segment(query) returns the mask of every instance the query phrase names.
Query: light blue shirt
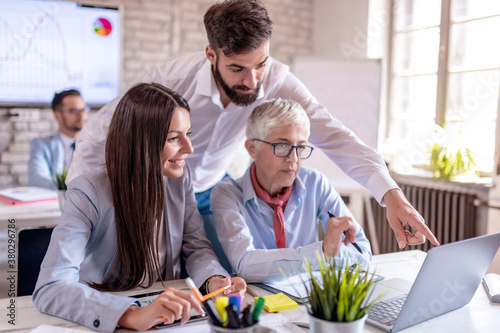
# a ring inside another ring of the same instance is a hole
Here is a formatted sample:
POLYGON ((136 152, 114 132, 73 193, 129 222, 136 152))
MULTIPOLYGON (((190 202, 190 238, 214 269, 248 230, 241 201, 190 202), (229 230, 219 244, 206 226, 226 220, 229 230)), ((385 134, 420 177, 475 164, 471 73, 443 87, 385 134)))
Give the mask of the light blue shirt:
POLYGON ((49 136, 37 138, 34 138, 31 143, 30 150, 30 158, 28 164, 28 184, 31 186, 37 186, 52 189, 57 189, 54 180, 56 178, 56 174, 62 173, 65 163, 65 149, 59 131, 49 136))
MULTIPOLYGON (((280 267, 288 276, 303 272, 304 257, 317 269, 317 252, 322 253, 322 241, 318 241, 318 220, 326 232, 329 218, 328 211, 339 217, 352 215, 339 195, 326 177, 316 170, 301 168, 293 185, 293 190, 284 211, 287 248, 277 250, 273 225, 273 208, 256 196, 251 180, 249 168, 243 177, 236 179, 226 178, 216 185, 211 194, 211 208, 214 217, 218 237, 234 271, 248 282, 261 282, 283 279, 280 267)), ((351 243, 347 247, 343 243, 336 259, 341 260, 346 259, 351 263, 367 264, 372 258, 370 245, 360 225, 356 222, 356 242, 364 253, 359 253, 351 243)))

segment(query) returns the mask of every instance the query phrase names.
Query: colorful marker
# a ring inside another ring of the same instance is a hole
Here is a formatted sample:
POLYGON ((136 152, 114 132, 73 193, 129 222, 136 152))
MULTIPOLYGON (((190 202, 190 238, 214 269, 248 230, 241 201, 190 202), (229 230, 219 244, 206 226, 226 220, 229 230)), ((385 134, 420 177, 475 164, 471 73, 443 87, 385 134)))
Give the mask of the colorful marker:
POLYGON ((229 303, 230 305, 233 304, 235 305, 237 310, 237 314, 239 315, 241 306, 241 296, 239 295, 233 295, 229 296, 229 303))
POLYGON ((264 298, 260 297, 259 297, 256 302, 255 305, 252 315, 253 324, 257 323, 261 312, 264 306, 264 302, 265 302, 264 298))
POLYGON ((216 299, 216 308, 219 315, 221 319, 223 326, 226 326, 227 322, 227 316, 226 307, 228 306, 229 302, 228 297, 223 296, 216 299))

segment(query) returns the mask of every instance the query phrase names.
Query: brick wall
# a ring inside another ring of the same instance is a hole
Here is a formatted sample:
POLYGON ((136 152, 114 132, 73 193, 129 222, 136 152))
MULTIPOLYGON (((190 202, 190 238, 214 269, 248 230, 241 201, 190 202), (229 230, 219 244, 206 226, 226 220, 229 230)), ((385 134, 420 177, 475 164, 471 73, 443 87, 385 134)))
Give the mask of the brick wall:
MULTIPOLYGON (((96 2, 104 4, 122 4, 124 16, 123 62, 121 80, 122 91, 137 77, 156 62, 167 57, 188 52, 204 50, 207 42, 202 20, 203 15, 214 0, 132 0, 110 1, 102 0, 96 2)), ((16 109, 0 108, 0 188, 27 185, 27 162, 29 158, 29 145, 32 138, 49 134, 57 129, 57 124, 54 120, 52 110, 47 108, 39 109, 16 109), (20 113, 23 117, 9 117, 8 113, 20 113)), ((275 25, 271 47, 271 55, 281 61, 291 64, 292 56, 311 55, 312 45, 312 22, 313 0, 263 0, 275 25)))

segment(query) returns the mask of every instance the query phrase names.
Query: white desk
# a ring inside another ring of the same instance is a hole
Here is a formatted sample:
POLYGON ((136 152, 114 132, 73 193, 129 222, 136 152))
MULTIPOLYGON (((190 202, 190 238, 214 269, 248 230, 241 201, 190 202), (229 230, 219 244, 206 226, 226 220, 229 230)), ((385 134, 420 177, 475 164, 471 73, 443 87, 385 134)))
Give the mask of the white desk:
MULTIPOLYGON (((494 303, 490 302, 481 283, 470 303, 463 307, 425 322, 406 329, 400 332, 408 333, 435 332, 471 333, 474 332, 500 332, 500 303, 494 303)), ((386 279, 397 278, 414 281, 426 256, 426 253, 418 250, 378 255, 374 256, 372 261, 377 273, 386 277, 386 279)), ((292 320, 303 321, 307 316, 304 306, 297 310, 290 310, 282 311, 283 314, 292 320)), ((384 332, 374 327, 365 325, 364 332, 384 332)))
MULTIPOLYGON (((500 304, 490 303, 482 284, 478 289, 471 302, 466 306, 407 329, 401 332, 407 333, 422 332, 451 332, 455 333, 486 332, 498 332, 500 325, 500 304)), ((15 329, 18 332, 29 332, 36 327, 43 324, 76 328, 83 330, 89 330, 74 323, 54 317, 42 314, 35 309, 30 296, 15 298, 16 310, 16 327, 8 324, 7 308, 11 299, 4 298, 0 299, 0 331, 15 329)), ((408 251, 374 256, 373 262, 378 273, 384 275, 387 279, 397 277, 413 281, 418 272, 426 254, 420 251, 408 251)), ((305 307, 301 306, 296 309, 281 311, 282 314, 292 320, 307 318, 305 307)), ((168 281, 168 286, 184 289, 186 288, 184 280, 168 281)), ((251 292, 260 295, 266 295, 270 293, 254 286, 248 286, 251 292)), ((366 324, 364 332, 382 332, 366 324)), ((117 293, 131 295, 146 292, 142 289, 135 292, 117 293)), ((160 290, 159 284, 155 284, 151 291, 160 290)), ((251 302, 253 297, 247 296, 244 301, 251 302)), ((128 332, 128 330, 121 330, 117 332, 128 332)))
POLYGON ((16 223, 16 227, 18 230, 26 228, 39 227, 52 227, 57 225, 61 212, 59 206, 58 200, 42 202, 25 204, 11 205, 0 200, 0 229, 7 229, 8 220, 15 219, 16 223))

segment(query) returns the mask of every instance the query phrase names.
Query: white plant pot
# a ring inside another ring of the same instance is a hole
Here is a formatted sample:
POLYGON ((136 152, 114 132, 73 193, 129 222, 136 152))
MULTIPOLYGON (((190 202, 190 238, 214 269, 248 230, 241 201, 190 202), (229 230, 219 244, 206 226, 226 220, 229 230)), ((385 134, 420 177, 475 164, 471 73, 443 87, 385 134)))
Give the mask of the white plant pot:
POLYGON ((66 190, 59 190, 57 191, 58 195, 58 198, 60 210, 62 210, 64 205, 65 201, 66 190))
POLYGON ((336 322, 319 319, 309 314, 309 322, 310 332, 315 333, 362 333, 364 330, 365 323, 368 315, 367 314, 362 318, 352 322, 336 322))
POLYGON ((258 323, 248 327, 244 327, 236 329, 225 328, 221 327, 215 326, 210 323, 212 333, 277 333, 277 331, 273 329, 264 326, 260 326, 258 323))

